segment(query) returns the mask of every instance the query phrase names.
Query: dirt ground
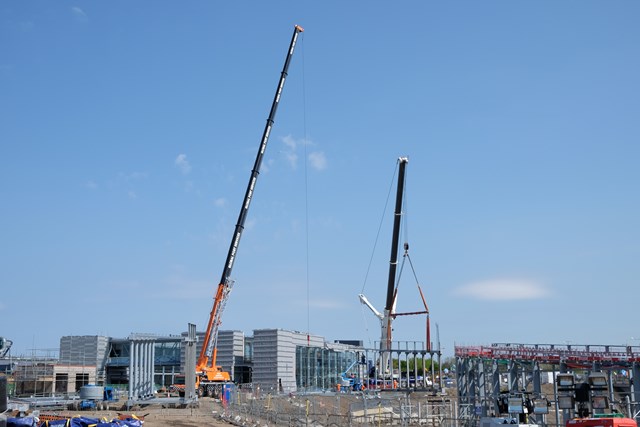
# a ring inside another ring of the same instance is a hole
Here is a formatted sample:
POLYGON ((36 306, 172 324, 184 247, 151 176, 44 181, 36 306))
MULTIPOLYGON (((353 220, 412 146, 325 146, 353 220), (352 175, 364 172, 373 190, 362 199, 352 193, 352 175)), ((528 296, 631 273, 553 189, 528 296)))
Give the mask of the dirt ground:
POLYGON ((159 405, 152 405, 141 408, 135 408, 129 412, 113 410, 100 411, 64 412, 57 412, 56 415, 67 417, 71 417, 79 415, 87 417, 111 420, 116 418, 120 415, 127 416, 133 415, 144 420, 143 427, 198 427, 202 426, 219 427, 227 427, 233 425, 221 419, 219 415, 221 413, 222 407, 220 403, 212 399, 206 398, 202 398, 197 407, 189 408, 164 408, 159 405))
POLYGON ((160 427, 164 426, 179 427, 192 427, 203 426, 226 427, 232 425, 224 421, 219 418, 219 404, 209 401, 205 402, 201 401, 200 406, 194 408, 178 409, 152 408, 148 407, 141 410, 137 415, 144 415, 144 427, 160 427))
POLYGON ((175 427, 195 427, 202 426, 225 427, 233 425, 225 421, 221 420, 219 415, 222 408, 219 402, 206 398, 202 398, 198 407, 181 409, 173 408, 156 408, 148 407, 140 410, 140 415, 144 415, 144 427, 160 427, 164 426, 175 427))

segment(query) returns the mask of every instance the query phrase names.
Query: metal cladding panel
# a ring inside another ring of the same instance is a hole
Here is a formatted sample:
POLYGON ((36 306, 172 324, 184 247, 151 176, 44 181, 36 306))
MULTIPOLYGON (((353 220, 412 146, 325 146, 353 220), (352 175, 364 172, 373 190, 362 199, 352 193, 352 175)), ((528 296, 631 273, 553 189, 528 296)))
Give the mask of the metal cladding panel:
POLYGON ((94 365, 100 367, 104 366, 107 356, 109 344, 109 338, 104 336, 65 336, 60 339, 60 363, 74 365, 94 365))
POLYGON ((243 356, 244 352, 244 334, 240 331, 219 331, 217 345, 217 365, 221 366, 226 372, 233 372, 235 358, 238 356, 243 356))
POLYGON ((277 385, 278 377, 277 362, 278 352, 285 343, 283 341, 288 333, 275 329, 264 329, 260 330, 254 330, 253 345, 253 363, 252 378, 253 382, 264 387, 272 388, 277 385))

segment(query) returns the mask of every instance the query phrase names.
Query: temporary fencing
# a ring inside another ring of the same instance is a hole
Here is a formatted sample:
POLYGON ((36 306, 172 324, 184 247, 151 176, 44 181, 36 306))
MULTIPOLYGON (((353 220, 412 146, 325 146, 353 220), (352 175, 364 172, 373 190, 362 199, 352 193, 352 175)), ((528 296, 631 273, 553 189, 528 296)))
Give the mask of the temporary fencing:
POLYGON ((420 425, 432 427, 455 427, 456 402, 445 396, 406 392, 374 392, 367 391, 348 393, 325 392, 288 394, 267 392, 245 391, 237 389, 234 397, 225 402, 223 417, 228 421, 238 425, 267 425, 304 426, 318 425, 327 426, 345 426, 420 425))

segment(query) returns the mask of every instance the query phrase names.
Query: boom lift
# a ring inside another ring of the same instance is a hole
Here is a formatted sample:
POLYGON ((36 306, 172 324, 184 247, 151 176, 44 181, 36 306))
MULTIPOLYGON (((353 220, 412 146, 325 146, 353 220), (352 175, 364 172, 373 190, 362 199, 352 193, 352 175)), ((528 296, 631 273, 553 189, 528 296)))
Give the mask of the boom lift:
POLYGON ((224 371, 221 366, 216 366, 218 329, 226 302, 233 285, 233 281, 230 277, 243 230, 245 221, 257 180, 262 160, 271 131, 289 67, 298 36, 303 31, 302 27, 295 25, 292 37, 270 112, 267 120, 243 201, 218 286, 216 291, 205 334, 202 348, 196 363, 196 389, 199 395, 207 394, 213 396, 219 396, 223 384, 231 380, 229 372, 224 371))
POLYGON ((2 358, 6 356, 11 348, 13 343, 12 341, 3 337, 0 337, 0 358, 2 358))

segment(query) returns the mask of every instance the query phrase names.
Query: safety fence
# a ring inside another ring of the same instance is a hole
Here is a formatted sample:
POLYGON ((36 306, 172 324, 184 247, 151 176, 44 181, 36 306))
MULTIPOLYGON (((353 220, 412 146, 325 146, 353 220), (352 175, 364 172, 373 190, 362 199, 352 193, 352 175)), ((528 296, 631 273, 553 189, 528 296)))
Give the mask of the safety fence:
POLYGON ((437 396, 418 393, 384 392, 375 393, 365 392, 347 394, 341 393, 275 394, 267 393, 257 397, 254 393, 245 393, 238 391, 234 397, 225 402, 223 416, 225 420, 237 425, 242 425, 329 426, 343 426, 420 425, 434 427, 455 427, 456 402, 445 396, 437 396))

